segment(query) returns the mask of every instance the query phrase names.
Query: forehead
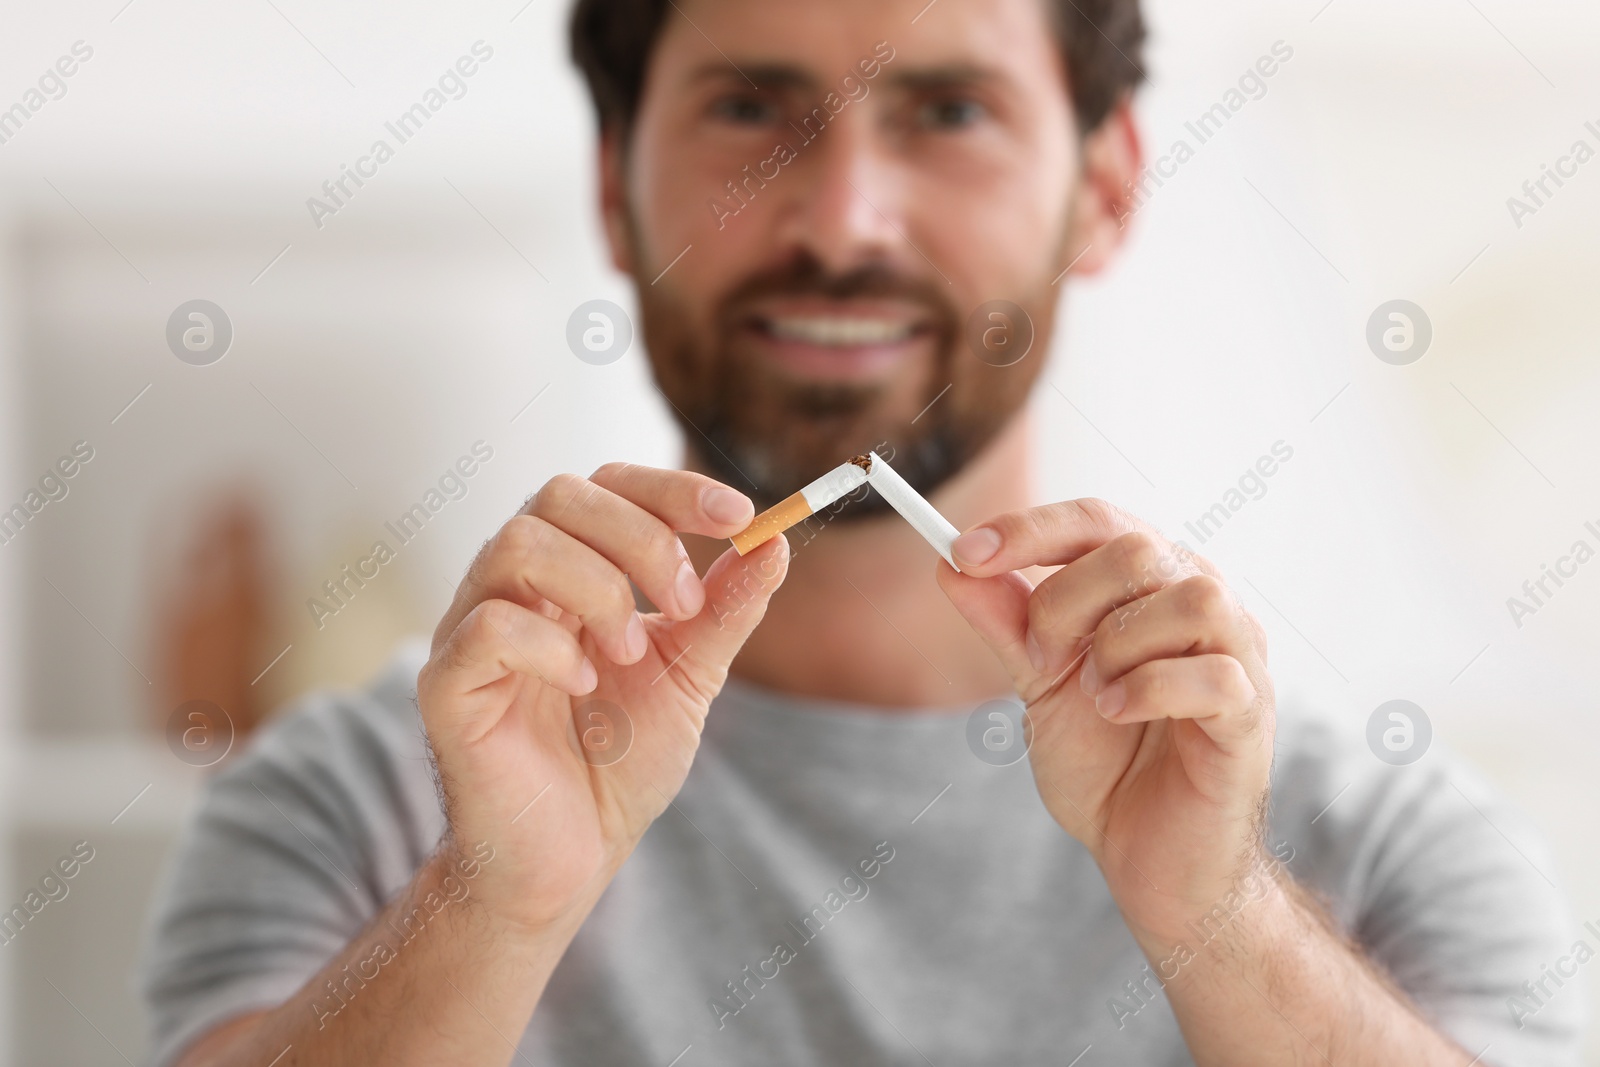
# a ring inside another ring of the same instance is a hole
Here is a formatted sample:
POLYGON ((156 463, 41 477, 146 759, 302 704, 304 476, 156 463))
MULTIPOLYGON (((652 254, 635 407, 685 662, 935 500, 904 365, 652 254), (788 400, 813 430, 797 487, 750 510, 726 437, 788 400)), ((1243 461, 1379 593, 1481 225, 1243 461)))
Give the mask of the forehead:
POLYGON ((832 85, 883 42, 894 49, 894 69, 907 78, 921 69, 958 69, 1042 91, 1066 91, 1056 34, 1044 0, 902 0, 728 0, 673 0, 652 56, 653 81, 667 89, 720 69, 743 81, 735 67, 766 88, 761 74, 832 85))

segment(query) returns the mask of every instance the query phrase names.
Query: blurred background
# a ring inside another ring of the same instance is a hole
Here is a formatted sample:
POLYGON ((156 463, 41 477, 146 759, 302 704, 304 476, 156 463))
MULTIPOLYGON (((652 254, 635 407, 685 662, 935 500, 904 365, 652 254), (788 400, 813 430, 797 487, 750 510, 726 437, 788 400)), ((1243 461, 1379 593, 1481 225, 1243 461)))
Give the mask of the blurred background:
MULTIPOLYGON (((568 316, 588 299, 634 303, 598 241, 590 105, 566 59, 561 1, 309 5, 301 0, 6 3, 1 50, 0 184, 0 913, 19 903, 58 859, 86 840, 94 859, 0 948, 0 1065, 138 1063, 148 1046, 131 972, 152 887, 207 768, 258 721, 309 687, 360 685, 406 634, 429 633, 475 548, 550 475, 620 459, 671 466, 679 445, 638 350, 604 367, 579 361, 565 343, 568 316), (450 102, 331 215, 306 207, 478 40, 493 52, 450 102), (385 531, 481 441, 494 455, 404 546, 385 531), (341 606, 323 592, 382 538, 398 551, 341 606), (47 71, 68 68, 60 89, 29 97, 47 71)), ((1524 856, 1569 892, 1577 920, 1600 920, 1600 725, 1596 713, 1600 562, 1572 556, 1577 541, 1599 550, 1600 250, 1600 8, 1587 0, 1221 0, 1203 5, 1151 0, 1150 85, 1139 104, 1153 165, 1126 256, 1104 277, 1072 287, 1038 407, 1046 497, 1105 496, 1214 559, 1269 630, 1279 693, 1327 704, 1358 734, 1386 700, 1414 701, 1431 723, 1432 742, 1465 754, 1521 807, 1527 827, 1502 826, 1509 847, 1531 828, 1551 846, 1524 856), (1278 443, 1293 451, 1259 492, 1228 493, 1278 443), (1245 73, 1271 54, 1277 69, 1231 98, 1245 73), (1413 330, 1382 344, 1397 299, 1413 330), (1199 116, 1233 99, 1226 121, 1200 130, 1199 116)))

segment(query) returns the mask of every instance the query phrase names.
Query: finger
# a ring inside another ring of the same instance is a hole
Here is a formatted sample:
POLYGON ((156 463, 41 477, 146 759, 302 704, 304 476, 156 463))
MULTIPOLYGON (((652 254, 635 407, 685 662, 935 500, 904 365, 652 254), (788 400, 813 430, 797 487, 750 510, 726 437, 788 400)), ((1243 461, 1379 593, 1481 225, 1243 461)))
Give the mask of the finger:
POLYGON ((1092 650, 1084 665, 1080 681, 1085 692, 1095 696, 1103 686, 1145 662, 1158 659, 1219 653, 1247 662, 1260 661, 1251 630, 1245 624, 1244 611, 1234 595, 1223 583, 1207 575, 1195 575, 1110 612, 1101 620, 1094 634, 1092 650))
POLYGON ((1261 721, 1255 709, 1256 691, 1239 661, 1230 656, 1214 654, 1146 662, 1104 688, 1096 699, 1096 709, 1111 723, 1124 724, 1163 720, 1194 720, 1217 744, 1229 744, 1253 736, 1261 721))
POLYGON ((483 737, 498 723, 517 687, 528 677, 575 696, 592 691, 597 683, 597 670, 584 654, 575 636, 555 621, 508 600, 489 599, 476 605, 428 660, 418 675, 418 703, 429 731, 445 730, 469 744, 483 737))
MULTIPOLYGON (((517 560, 526 560, 539 541, 512 527, 527 517, 536 517, 588 545, 638 585, 655 606, 673 618, 693 618, 704 602, 704 589, 673 529, 722 531, 741 528, 752 507, 741 495, 702 475, 612 463, 595 474, 665 513, 672 523, 590 480, 564 473, 551 479, 477 556, 435 634, 436 647, 478 602, 494 594, 520 600, 502 580, 492 591, 485 582, 502 577, 502 562, 495 557, 504 551, 517 560)), ((620 662, 632 662, 639 657, 625 652, 623 643, 611 642, 606 653, 620 662)), ((643 625, 632 623, 632 648, 642 648, 643 625)))
POLYGON ((744 494, 707 476, 691 471, 667 470, 626 463, 608 463, 595 471, 590 481, 635 504, 663 521, 673 530, 723 538, 738 532, 748 525, 754 515, 754 504, 744 494))
POLYGON ((1054 572, 1040 583, 1029 605, 1030 633, 1036 647, 1035 666, 1045 673, 1059 668, 1102 623, 1111 614, 1150 595, 1183 575, 1185 565, 1172 555, 1170 545, 1156 534, 1140 530, 1117 536, 1054 572))
POLYGON ((670 663, 665 673, 706 703, 720 691, 730 663, 763 616, 769 601, 786 576, 790 552, 786 537, 776 537, 742 557, 730 547, 708 569, 705 580, 707 600, 699 615, 665 630, 659 652, 670 663))
POLYGON ((994 653, 1008 672, 1017 690, 1027 699, 1039 673, 1031 663, 1026 644, 1028 632, 1029 598, 1034 590, 1026 577, 1017 571, 1009 571, 988 577, 973 577, 955 570, 941 559, 936 565, 937 581, 956 609, 994 653))
POLYGON ((953 542, 951 550, 964 573, 982 576, 1035 565, 1058 565, 1068 563, 1121 534, 1147 527, 1133 516, 1102 500, 1087 498, 1053 503, 1006 513, 972 527, 953 542))
POLYGON ((517 515, 499 530, 489 551, 482 555, 468 577, 469 595, 477 600, 506 599, 538 611, 543 600, 575 618, 588 630, 602 652, 615 663, 636 663, 647 651, 647 636, 627 576, 601 553, 537 516, 517 515))
MULTIPOLYGON (((1159 532, 1133 515, 1100 499, 1084 498, 1010 512, 978 524, 956 539, 951 548, 963 572, 981 576, 1032 566, 1053 566, 1067 564, 1121 535, 1138 531, 1160 538, 1159 532)), ((1204 573, 1211 569, 1207 562, 1180 546, 1168 545, 1174 567, 1187 564, 1204 573)))
POLYGON ((704 603, 704 590, 687 553, 671 525, 648 510, 590 480, 571 475, 558 475, 546 483, 525 508, 525 513, 538 517, 594 549, 633 580, 657 608, 676 620, 692 617, 704 603))

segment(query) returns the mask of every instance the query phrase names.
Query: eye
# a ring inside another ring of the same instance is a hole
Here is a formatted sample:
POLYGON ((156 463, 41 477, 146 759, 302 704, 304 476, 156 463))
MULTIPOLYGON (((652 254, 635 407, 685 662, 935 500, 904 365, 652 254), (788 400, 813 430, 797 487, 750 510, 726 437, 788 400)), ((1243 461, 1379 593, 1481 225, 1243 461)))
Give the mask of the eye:
POLYGON ((778 111, 771 102, 752 94, 747 93, 722 96, 712 102, 710 112, 713 117, 737 125, 762 125, 775 121, 778 111))
POLYGON ((916 114, 916 125, 921 128, 936 131, 960 130, 975 124, 987 115, 987 109, 976 100, 964 97, 947 97, 923 102, 918 108, 916 114))

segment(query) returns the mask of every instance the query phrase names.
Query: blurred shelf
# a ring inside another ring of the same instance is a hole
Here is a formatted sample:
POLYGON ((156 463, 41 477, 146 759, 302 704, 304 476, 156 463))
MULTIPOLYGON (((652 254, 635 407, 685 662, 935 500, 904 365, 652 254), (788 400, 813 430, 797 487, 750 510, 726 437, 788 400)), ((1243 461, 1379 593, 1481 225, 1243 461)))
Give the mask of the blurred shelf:
POLYGON ((180 826, 196 801, 208 770, 188 766, 173 755, 162 740, 129 735, 76 738, 19 737, 0 754, 0 780, 6 782, 0 817, 16 832, 55 827, 80 831, 98 825, 114 830, 173 830, 180 826))

